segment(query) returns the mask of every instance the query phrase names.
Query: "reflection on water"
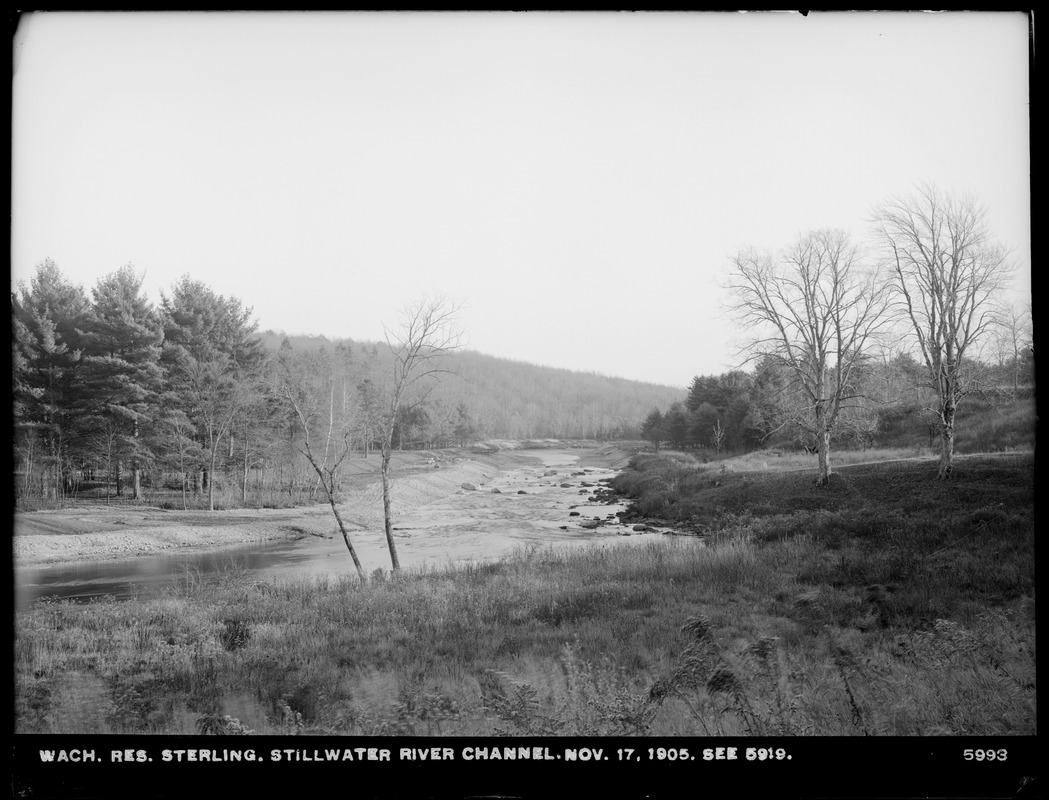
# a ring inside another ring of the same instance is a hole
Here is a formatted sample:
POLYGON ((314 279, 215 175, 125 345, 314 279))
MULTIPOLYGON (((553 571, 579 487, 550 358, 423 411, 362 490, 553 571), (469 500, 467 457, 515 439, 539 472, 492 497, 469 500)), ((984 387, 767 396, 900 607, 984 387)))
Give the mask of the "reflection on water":
POLYGON ((184 582, 214 579, 233 570, 263 573, 276 567, 287 569, 312 558, 308 548, 294 549, 295 541, 267 544, 257 544, 196 554, 160 555, 136 558, 123 561, 85 561, 53 567, 25 568, 17 570, 16 608, 22 610, 40 598, 52 596, 84 602, 108 596, 124 600, 150 593, 184 582))

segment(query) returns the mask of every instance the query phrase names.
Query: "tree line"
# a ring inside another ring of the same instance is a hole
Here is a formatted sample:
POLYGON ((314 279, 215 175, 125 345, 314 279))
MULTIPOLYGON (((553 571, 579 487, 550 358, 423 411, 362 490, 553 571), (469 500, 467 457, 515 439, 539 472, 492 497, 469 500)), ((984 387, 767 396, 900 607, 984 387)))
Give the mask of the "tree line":
POLYGON ((1003 303, 1003 288, 1014 266, 989 231, 985 209, 969 198, 954 197, 931 185, 920 186, 913 193, 884 201, 872 214, 872 246, 865 255, 842 230, 807 231, 776 254, 747 247, 730 260, 727 285, 733 314, 747 333, 743 360, 754 369, 694 378, 686 400, 648 413, 641 434, 656 445, 711 447, 714 451, 755 449, 773 441, 792 442, 819 456, 818 483, 829 480, 832 443, 872 444, 887 417, 908 405, 931 424, 940 448, 938 477, 951 477, 959 403, 969 396, 990 398, 1034 393, 1034 352, 1031 308, 1003 303))
POLYGON ((512 362, 460 350, 453 334, 454 303, 421 303, 407 309, 402 326, 386 333, 385 341, 365 343, 260 332, 249 307, 185 275, 154 306, 143 293, 142 278, 130 264, 102 278, 88 293, 68 281, 54 261, 44 260, 29 281, 12 293, 15 494, 23 504, 102 495, 106 500, 140 499, 146 491, 165 489, 176 505, 213 508, 218 504, 286 503, 329 498, 339 491, 349 458, 377 456, 388 464, 389 450, 459 446, 489 439, 566 438, 637 438, 643 412, 651 405, 682 394, 681 390, 512 362))
POLYGON ((154 307, 142 293, 142 279, 129 264, 100 279, 89 296, 66 280, 53 260, 44 261, 29 282, 12 295, 16 491, 19 497, 55 498, 76 494, 82 483, 103 480, 117 494, 141 495, 143 477, 158 468, 182 474, 182 491, 208 492, 219 461, 233 460, 235 446, 245 461, 251 462, 259 424, 276 424, 276 409, 269 405, 260 417, 253 414, 265 401, 261 388, 266 358, 248 310, 237 299, 219 296, 202 283, 185 277, 154 307))

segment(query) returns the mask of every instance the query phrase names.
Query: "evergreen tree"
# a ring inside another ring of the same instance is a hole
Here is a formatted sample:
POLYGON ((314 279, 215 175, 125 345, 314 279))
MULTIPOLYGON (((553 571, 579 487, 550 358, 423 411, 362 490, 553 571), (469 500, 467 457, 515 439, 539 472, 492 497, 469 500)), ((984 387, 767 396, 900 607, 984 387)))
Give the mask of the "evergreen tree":
POLYGON ((470 410, 465 402, 460 402, 456 409, 456 415, 454 431, 454 435, 457 442, 460 447, 465 447, 477 437, 477 427, 471 415, 470 410))
POLYGON ((24 494, 40 493, 48 498, 60 498, 72 486, 80 454, 74 449, 76 418, 72 401, 77 395, 83 347, 82 330, 90 313, 89 305, 82 288, 66 281, 54 261, 47 259, 39 265, 30 285, 20 284, 18 295, 12 294, 14 377, 14 406, 16 417, 16 453, 22 474, 20 491, 24 494))
POLYGON ((207 456, 198 486, 200 490, 207 489, 210 509, 214 510, 214 483, 221 445, 225 442, 229 452, 233 450, 232 432, 236 423, 258 390, 264 353, 250 309, 245 309, 239 300, 218 295, 202 283, 186 276, 174 286, 170 297, 164 295, 161 306, 164 332, 164 343, 161 361, 168 381, 167 403, 171 406, 184 410, 199 433, 202 447, 207 456))
POLYGON ((721 416, 715 406, 709 402, 704 401, 689 414, 689 423, 687 439, 690 444, 700 447, 706 447, 710 442, 712 430, 719 422, 721 416))
POLYGON ((643 439, 651 442, 654 448, 658 451, 660 443, 665 437, 665 433, 663 425, 664 420, 662 412, 657 408, 650 412, 641 426, 640 431, 643 439))
POLYGON ((663 418, 664 437, 679 449, 684 446, 689 426, 689 421, 683 402, 673 402, 663 418))
MULTIPOLYGON (((85 433, 97 434, 102 428, 107 432, 106 441, 113 442, 113 434, 119 443, 117 467, 125 457, 130 461, 132 472, 132 497, 139 500, 141 489, 141 465, 151 459, 153 453, 144 441, 143 431, 153 418, 162 376, 159 364, 163 334, 158 315, 141 292, 142 280, 128 264, 100 280, 93 290, 92 312, 86 323, 83 338, 84 353, 80 373, 80 390, 72 406, 77 412, 85 433)), ((117 495, 121 493, 119 478, 116 482, 117 495)))

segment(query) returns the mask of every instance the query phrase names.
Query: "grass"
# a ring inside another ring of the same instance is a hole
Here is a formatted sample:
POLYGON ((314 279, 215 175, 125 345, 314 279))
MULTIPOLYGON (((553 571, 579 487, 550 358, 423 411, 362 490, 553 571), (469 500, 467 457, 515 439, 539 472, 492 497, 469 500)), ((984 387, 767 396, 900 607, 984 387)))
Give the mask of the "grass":
MULTIPOLYGON (((830 486, 817 490, 806 473, 720 473, 662 457, 641 459, 616 482, 660 494, 668 511, 702 517, 706 537, 667 537, 642 544, 577 551, 527 549, 504 561, 359 581, 255 582, 232 571, 214 586, 189 577, 165 595, 131 602, 45 603, 16 617, 16 731, 28 733, 563 735, 699 735, 1030 734, 1035 732, 1033 459, 968 460, 949 484, 932 480, 926 464, 904 463, 844 469, 830 486)), ((639 491, 635 507, 651 496, 639 491)))
MULTIPOLYGON (((1016 398, 971 395, 958 405, 956 420, 956 447, 959 452, 991 452, 1029 450, 1034 447, 1037 417, 1036 399, 1032 396, 1016 398)), ((897 404, 881 407, 876 441, 883 446, 908 446, 914 442, 924 442, 930 447, 938 447, 933 415, 921 404, 897 404)))

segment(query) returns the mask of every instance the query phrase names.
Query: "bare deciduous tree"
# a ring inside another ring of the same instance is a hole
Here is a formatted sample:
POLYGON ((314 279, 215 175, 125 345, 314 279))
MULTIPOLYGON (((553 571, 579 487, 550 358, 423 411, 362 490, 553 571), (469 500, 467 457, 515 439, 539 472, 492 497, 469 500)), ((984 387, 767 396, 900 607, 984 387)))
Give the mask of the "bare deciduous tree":
POLYGON ((844 407, 859 395, 854 374, 865 359, 868 346, 886 324, 886 294, 874 275, 860 265, 856 249, 843 231, 821 230, 804 234, 776 260, 769 254, 750 250, 739 253, 733 260, 729 287, 733 296, 732 312, 754 333, 749 342, 749 360, 768 358, 785 367, 794 380, 800 401, 791 420, 814 437, 819 458, 817 484, 825 484, 830 476, 830 437, 844 407))
POLYGON ((177 354, 177 371, 184 383, 186 395, 196 419, 196 426, 202 437, 207 461, 208 501, 209 510, 215 510, 214 491, 218 456, 221 444, 228 438, 238 414, 251 390, 249 377, 241 374, 229 357, 219 352, 214 352, 198 360, 184 348, 180 348, 177 354))
POLYGON ((717 458, 720 460, 722 450, 724 445, 725 437, 725 431, 719 418, 716 422, 712 429, 710 441, 716 452, 717 458))
POLYGON ((893 284, 902 318, 915 335, 929 384, 937 397, 936 415, 941 447, 938 477, 949 478, 953 465, 956 411, 960 400, 974 388, 967 371, 966 355, 994 325, 996 299, 1011 269, 1006 251, 990 237, 985 210, 969 198, 957 198, 926 184, 909 195, 885 201, 875 212, 876 234, 894 278, 893 284))
POLYGON ((183 510, 187 509, 186 493, 188 480, 188 465, 202 460, 204 456, 195 439, 197 432, 189 418, 184 412, 178 409, 171 409, 160 421, 162 443, 167 454, 169 464, 176 467, 180 477, 183 510))
POLYGON ((126 438, 112 418, 103 417, 98 420, 97 429, 90 439, 90 446, 92 454, 104 465, 104 473, 106 477, 106 505, 111 503, 111 489, 115 480, 119 496, 119 483, 120 479, 119 468, 120 457, 126 448, 126 438))
POLYGON ((276 365, 276 389, 294 415, 302 435, 301 444, 295 447, 309 462, 328 501, 337 524, 360 579, 366 581, 366 574, 350 538, 338 507, 338 473, 341 466, 353 449, 352 435, 355 427, 352 417, 342 413, 336 400, 336 386, 343 376, 335 375, 334 362, 323 386, 310 386, 310 377, 288 350, 282 349, 276 365), (323 438, 323 450, 316 449, 311 434, 316 428, 323 438))
POLYGON ((1018 392, 1021 382, 1029 381, 1029 376, 1024 375, 1025 355, 1033 349, 1033 317, 1031 304, 1020 306, 1016 304, 1007 304, 1001 310, 998 317, 996 344, 999 365, 1009 368, 1014 397, 1018 392))
POLYGON ((394 431, 399 411, 410 413, 421 406, 440 375, 451 372, 445 365, 445 357, 459 348, 461 339, 459 323, 460 304, 440 299, 421 299, 405 309, 399 333, 386 332, 386 341, 393 357, 392 370, 384 387, 381 413, 377 426, 381 447, 381 473, 386 540, 390 553, 392 569, 396 572, 401 569, 392 530, 390 471, 394 431))

